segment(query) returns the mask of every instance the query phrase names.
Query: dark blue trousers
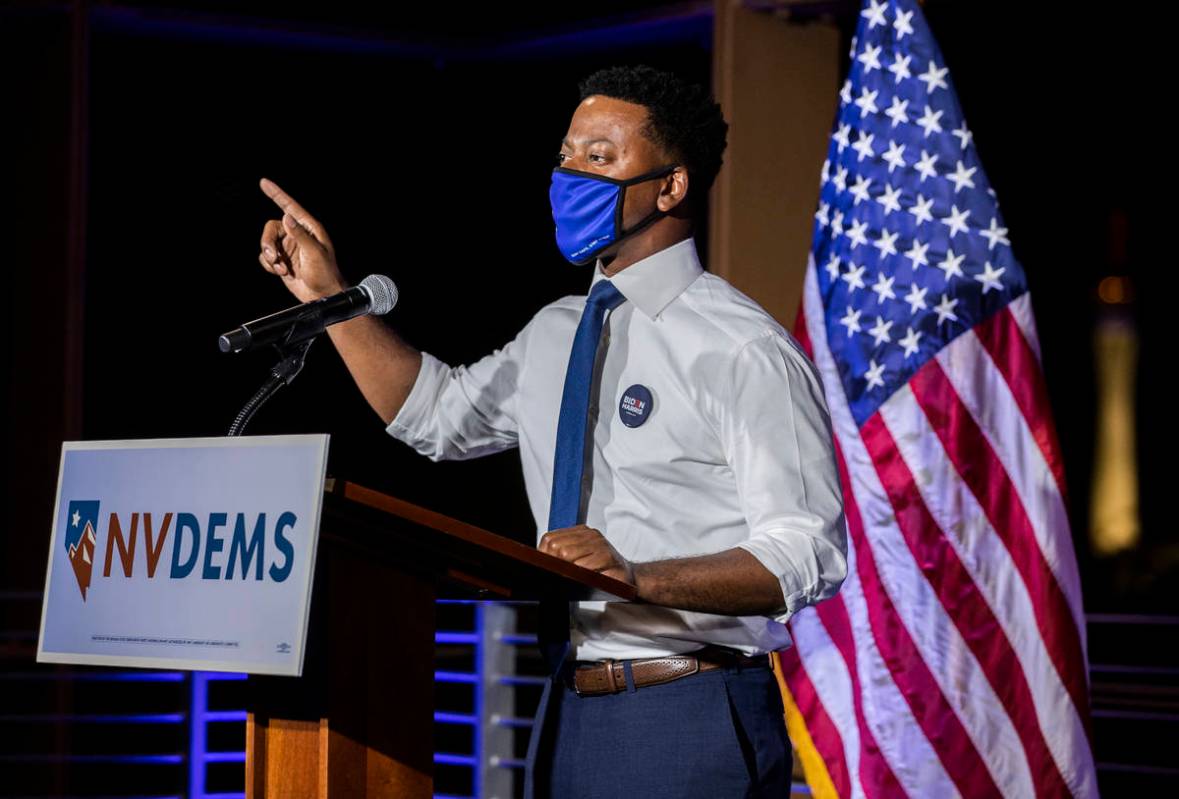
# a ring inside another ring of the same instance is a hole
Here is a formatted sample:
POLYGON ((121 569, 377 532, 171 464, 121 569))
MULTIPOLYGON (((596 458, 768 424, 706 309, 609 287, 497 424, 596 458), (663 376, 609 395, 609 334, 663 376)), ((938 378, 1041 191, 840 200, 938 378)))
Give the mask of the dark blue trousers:
POLYGON ((680 799, 725 799, 747 797, 783 799, 789 795, 792 761, 778 685, 769 667, 733 666, 686 677, 664 684, 598 696, 579 696, 559 677, 549 682, 530 744, 525 796, 529 799, 616 799, 620 797, 676 797, 680 799))

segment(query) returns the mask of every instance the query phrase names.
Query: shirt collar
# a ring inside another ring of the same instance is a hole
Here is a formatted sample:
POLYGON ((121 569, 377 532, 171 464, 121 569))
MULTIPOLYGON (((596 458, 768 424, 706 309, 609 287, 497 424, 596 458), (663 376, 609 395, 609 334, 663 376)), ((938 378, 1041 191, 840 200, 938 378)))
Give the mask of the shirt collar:
POLYGON ((692 283, 703 272, 693 237, 689 237, 636 262, 612 277, 608 278, 602 270, 602 263, 600 259, 596 262, 591 288, 600 280, 609 279, 626 299, 630 301, 650 318, 654 319, 692 283))

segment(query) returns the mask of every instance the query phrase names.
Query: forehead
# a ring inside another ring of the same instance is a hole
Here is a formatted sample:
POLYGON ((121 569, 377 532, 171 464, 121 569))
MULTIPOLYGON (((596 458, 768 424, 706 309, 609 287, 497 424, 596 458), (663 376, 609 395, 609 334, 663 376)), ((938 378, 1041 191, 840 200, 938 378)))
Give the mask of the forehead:
POLYGON ((577 145, 605 139, 623 149, 649 148, 653 144, 643 135, 642 130, 647 121, 647 109, 642 105, 599 95, 592 95, 583 100, 574 111, 565 139, 571 144, 577 145))

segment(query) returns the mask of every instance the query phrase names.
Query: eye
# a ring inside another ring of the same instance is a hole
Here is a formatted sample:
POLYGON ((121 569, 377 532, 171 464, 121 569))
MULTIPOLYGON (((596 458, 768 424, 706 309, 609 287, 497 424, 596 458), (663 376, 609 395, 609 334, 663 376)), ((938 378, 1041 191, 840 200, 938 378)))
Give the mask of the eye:
POLYGON ((559 153, 556 158, 558 165, 563 164, 564 160, 566 156, 564 153, 559 153))
POLYGON ((594 161, 598 163, 604 163, 606 159, 602 154, 590 154, 589 159, 590 161, 594 161))

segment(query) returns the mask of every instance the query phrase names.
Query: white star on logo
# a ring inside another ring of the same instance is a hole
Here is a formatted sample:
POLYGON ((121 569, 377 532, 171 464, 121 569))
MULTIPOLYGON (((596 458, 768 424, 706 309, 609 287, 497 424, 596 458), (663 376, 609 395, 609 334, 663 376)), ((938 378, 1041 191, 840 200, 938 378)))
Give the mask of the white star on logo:
POLYGON ((910 24, 914 11, 905 12, 898 9, 894 23, 897 41, 899 41, 907 34, 913 35, 914 31, 910 24))
POLYGON ((960 139, 961 143, 961 149, 965 150, 972 140, 972 133, 967 129, 965 121, 963 120, 961 128, 955 129, 952 134, 960 139))
POLYGON ((850 192, 854 198, 853 206, 857 205, 862 201, 870 199, 869 188, 872 182, 865 176, 861 175, 856 177, 856 183, 851 187, 850 192))
POLYGON ((862 116, 866 116, 869 114, 877 113, 878 109, 875 103, 875 99, 878 95, 878 91, 870 91, 864 86, 861 91, 861 96, 855 101, 855 105, 860 107, 862 116))
POLYGON ((901 210, 901 205, 899 201, 901 193, 900 189, 886 184, 882 194, 875 199, 885 210, 885 214, 901 210))
POLYGON ((850 124, 840 124, 836 133, 832 137, 834 141, 838 144, 838 153, 842 154, 843 150, 849 145, 849 136, 851 128, 850 124))
POLYGON ((80 515, 79 511, 75 509, 72 518, 72 527, 78 527, 80 520, 80 515))
POLYGON ((973 277, 983 284, 982 293, 984 295, 993 289, 1001 292, 1003 287, 999 278, 1005 271, 1005 266, 996 270, 989 261, 985 263, 984 272, 973 277))
POLYGON ((948 85, 944 79, 948 72, 948 68, 944 68, 938 69, 932 59, 929 63, 928 71, 918 76, 918 79, 926 83, 926 88, 928 95, 938 88, 947 89, 948 85))
POLYGON ((887 5, 887 0, 877 3, 876 0, 870 0, 870 7, 862 11, 861 16, 868 19, 869 31, 878 25, 884 26, 888 24, 885 18, 885 12, 887 5))
POLYGON ((848 273, 843 274, 842 278, 848 283, 849 289, 849 294, 854 294, 855 290, 860 288, 864 288, 865 284, 862 278, 866 267, 862 265, 857 267, 851 262, 848 273))
POLYGON ((874 134, 869 134, 864 131, 860 131, 856 142, 852 148, 858 152, 858 161, 862 161, 865 157, 874 155, 872 144, 874 138, 874 134))
POLYGON ((931 198, 927 200, 919 193, 916 202, 907 210, 915 217, 917 225, 925 222, 929 222, 933 220, 931 210, 934 200, 931 198))
POLYGON ((829 207, 828 203, 820 202, 818 210, 815 215, 815 219, 820 223, 821 227, 827 227, 829 223, 828 213, 829 207))
POLYGON ((900 232, 891 233, 886 229, 882 229, 880 235, 872 245, 876 247, 881 251, 881 258, 897 254, 895 243, 900 232))
POLYGON ((951 229, 949 234, 951 238, 959 232, 965 233, 969 230, 966 221, 968 214, 968 208, 961 211, 957 209, 956 205, 952 205, 950 216, 940 220, 951 229))
POLYGON ((904 254, 912 261, 914 270, 921 266, 928 266, 928 261, 926 255, 929 246, 928 242, 924 244, 918 240, 914 239, 911 249, 904 254))
POLYGON ((1005 237, 1009 229, 998 226, 996 217, 992 217, 989 229, 979 231, 981 235, 988 239, 988 249, 993 249, 997 244, 1010 245, 1010 241, 1005 237))
POLYGON ((866 46, 864 52, 856 59, 865 66, 863 75, 867 76, 873 68, 877 69, 881 69, 881 64, 879 60, 879 56, 882 50, 881 46, 874 47, 866 46))
POLYGON ((948 295, 943 294, 939 303, 934 309, 938 316, 938 324, 942 324, 948 319, 952 321, 958 321, 958 317, 952 312, 958 303, 958 299, 950 299, 948 295))
POLYGON ((908 327, 906 336, 901 339, 899 343, 904 347, 904 354, 907 359, 918 351, 918 342, 923 333, 918 331, 914 331, 912 327, 908 327))
POLYGON ((971 176, 977 171, 977 166, 967 169, 960 159, 957 163, 955 172, 947 175, 947 178, 955 184, 955 194, 966 187, 974 188, 976 184, 971 180, 971 176))
POLYGON ((844 317, 839 322, 847 327, 847 332, 849 339, 855 332, 860 332, 861 328, 859 321, 862 312, 848 307, 847 311, 844 317))
POLYGON ((870 366, 865 375, 868 384, 867 387, 870 390, 875 387, 882 387, 884 383, 882 376, 884 368, 883 364, 877 365, 873 358, 870 362, 870 366))
POLYGON ((910 304, 911 314, 916 314, 917 310, 922 310, 927 307, 925 296, 928 290, 927 288, 920 287, 916 284, 911 284, 909 293, 903 298, 910 304))
POLYGON ((943 271, 947 285, 953 276, 961 277, 965 277, 960 265, 965 257, 965 254, 955 256, 951 247, 947 251, 945 260, 944 260, 936 266, 943 271))
POLYGON ((876 323, 868 332, 872 335, 876 346, 886 343, 891 342, 889 331, 894 322, 890 321, 886 321, 878 315, 876 323))
POLYGON ((878 280, 870 289, 877 294, 879 303, 883 303, 887 299, 895 299, 896 297, 892 287, 896 277, 886 277, 882 271, 878 276, 878 280))
POLYGON ((912 77, 909 68, 909 64, 911 61, 911 56, 903 56, 898 54, 895 60, 887 69, 895 74, 895 83, 899 85, 902 80, 912 77))
POLYGON ((927 152, 923 149, 921 152, 921 158, 915 165, 916 170, 921 174, 923 180, 937 176, 937 171, 935 167, 936 160, 936 156, 927 152))
POLYGON ((908 105, 908 101, 903 100, 898 96, 893 95, 891 106, 885 111, 885 115, 889 117, 892 121, 892 127, 894 128, 902 122, 908 123, 909 119, 906 110, 908 105))
POLYGON ((859 220, 853 220, 851 224, 851 229, 847 232, 847 236, 852 243, 852 247, 862 246, 867 243, 867 238, 865 234, 868 222, 859 220))
POLYGON ((924 130, 925 137, 927 137, 932 133, 941 133, 940 119, 943 115, 945 111, 934 111, 931 106, 927 105, 921 118, 917 122, 924 130))
POLYGON ((835 280, 839 275, 840 260, 836 255, 832 254, 830 259, 825 268, 829 276, 830 280, 835 280))
POLYGON ((896 167, 904 167, 905 163, 903 155, 904 146, 895 141, 890 141, 888 151, 883 155, 883 159, 889 164, 889 170, 890 175, 896 167))
POLYGON ((848 175, 848 169, 845 167, 837 167, 835 176, 832 180, 833 185, 840 191, 846 191, 846 179, 848 175))

